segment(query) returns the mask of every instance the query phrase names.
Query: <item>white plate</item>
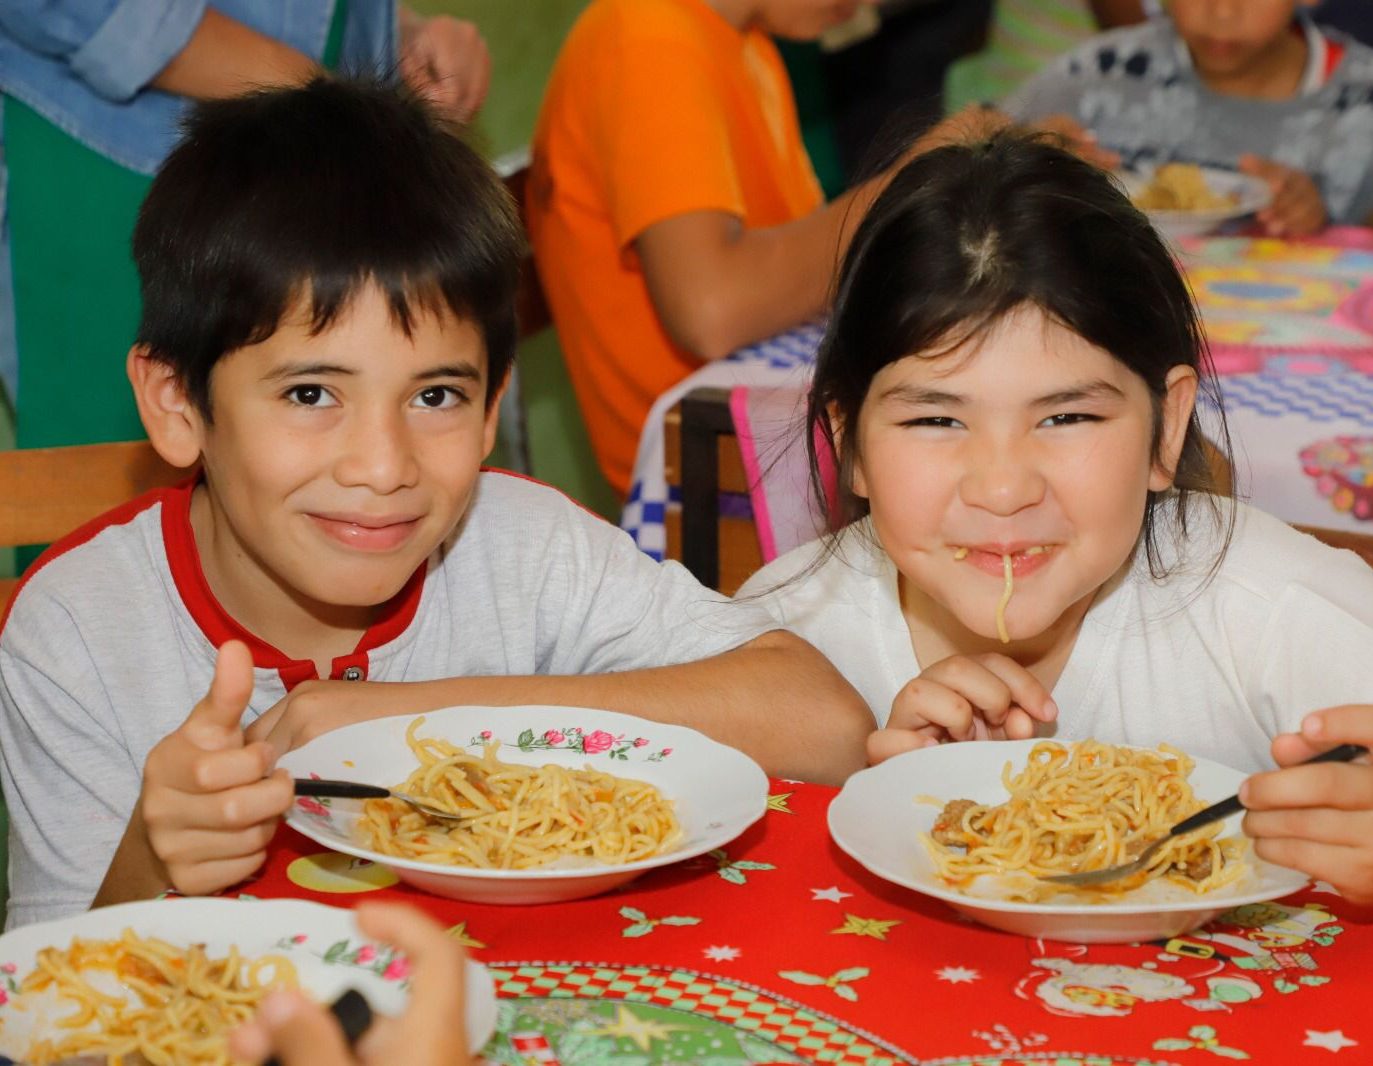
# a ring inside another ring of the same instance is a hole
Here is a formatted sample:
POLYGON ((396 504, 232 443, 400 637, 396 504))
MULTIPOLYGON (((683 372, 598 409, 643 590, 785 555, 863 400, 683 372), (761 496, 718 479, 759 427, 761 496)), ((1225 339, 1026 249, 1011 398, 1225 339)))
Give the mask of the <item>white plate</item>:
MULTIPOLYGON (((457 707, 426 714, 418 735, 443 739, 477 753, 486 739, 501 741, 498 757, 507 762, 539 766, 550 763, 576 768, 584 766, 651 783, 673 802, 684 835, 675 850, 622 865, 591 864, 569 868, 547 867, 515 871, 444 865, 384 855, 365 846, 357 827, 362 802, 346 800, 298 800, 286 820, 293 828, 327 847, 385 865, 405 881, 440 896, 480 903, 542 903, 573 899, 604 892, 648 870, 705 853, 734 839, 766 812, 767 778, 752 758, 686 727, 665 725, 614 712, 574 707, 523 706, 502 708, 457 707)), ((279 763, 297 777, 319 776, 396 787, 418 766, 404 736, 413 716, 395 716, 356 724, 321 736, 285 756, 279 763)))
MULTIPOLYGON (((21 1062, 33 1039, 43 1036, 54 1019, 72 1013, 66 1001, 53 1013, 43 1001, 30 1010, 16 1005, 17 988, 33 968, 38 950, 47 947, 66 949, 75 937, 116 940, 127 927, 142 936, 159 938, 179 947, 202 943, 211 956, 222 956, 234 945, 242 955, 283 954, 295 965, 303 989, 320 1002, 330 1002, 350 987, 362 992, 377 1013, 398 1014, 408 999, 404 960, 361 935, 350 911, 298 900, 248 900, 213 898, 190 898, 139 902, 101 908, 61 919, 24 926, 0 936, 0 984, 7 994, 0 1008, 0 1053, 21 1062)), ((485 967, 468 959, 466 989, 466 1027, 470 1049, 477 1052, 495 1032, 497 1008, 493 982, 485 967)))
MULTIPOLYGON (((1240 881, 1199 896, 1183 887, 1155 881, 1107 902, 1077 902, 1067 894, 1062 901, 1033 903, 967 895, 942 882, 919 834, 930 831, 941 808, 916 801, 916 796, 933 796, 946 801, 962 797, 993 805, 1008 798, 1000 776, 1008 760, 1018 773, 1037 740, 951 743, 909 752, 851 776, 828 809, 829 832, 839 847, 877 876, 949 903, 955 909, 989 926, 1027 936, 1084 943, 1141 941, 1172 937, 1196 928, 1234 906, 1285 896, 1307 884, 1305 875, 1264 862, 1248 851, 1249 871, 1240 881)), ((1234 794, 1247 774, 1199 758, 1189 780, 1198 798, 1210 803, 1234 794)), ((1223 823, 1224 837, 1239 833, 1240 814, 1223 823)), ((980 878, 973 888, 982 891, 988 879, 980 878)))
MULTIPOLYGON (((1145 214, 1163 235, 1170 238, 1201 235, 1214 231, 1223 224, 1246 216, 1267 206, 1271 199, 1271 190, 1260 178, 1234 171, 1208 167, 1199 167, 1208 187, 1216 195, 1234 198, 1233 204, 1220 208, 1198 211, 1166 210, 1146 210, 1145 214)), ((1132 200, 1148 185, 1156 167, 1122 171, 1119 176, 1132 200)))

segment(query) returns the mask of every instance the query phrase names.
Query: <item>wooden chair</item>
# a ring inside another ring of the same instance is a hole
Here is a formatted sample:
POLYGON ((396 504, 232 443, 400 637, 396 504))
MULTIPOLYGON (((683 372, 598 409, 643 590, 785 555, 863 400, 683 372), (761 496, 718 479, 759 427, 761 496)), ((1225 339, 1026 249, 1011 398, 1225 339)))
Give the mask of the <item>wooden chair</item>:
MULTIPOLYGON (((148 490, 171 484, 188 476, 189 471, 166 464, 147 441, 124 442, 0 452, 0 547, 23 546, 53 542, 108 510, 148 490)), ((15 578, 0 580, 0 613, 4 610, 19 581, 15 578)))

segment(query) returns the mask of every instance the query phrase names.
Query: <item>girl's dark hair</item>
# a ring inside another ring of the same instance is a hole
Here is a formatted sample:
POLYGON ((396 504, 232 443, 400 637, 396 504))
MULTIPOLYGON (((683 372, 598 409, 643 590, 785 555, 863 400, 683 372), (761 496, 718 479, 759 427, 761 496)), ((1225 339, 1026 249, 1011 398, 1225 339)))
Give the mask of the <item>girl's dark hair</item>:
MULTIPOLYGON (((1194 368, 1215 407, 1220 452, 1229 460, 1229 441, 1202 331, 1189 291, 1168 248, 1111 177, 1040 136, 1007 130, 981 142, 940 147, 914 158, 895 175, 858 227, 840 270, 832 315, 819 351, 807 416, 807 439, 817 499, 824 499, 816 438, 836 447, 834 424, 854 430, 871 382, 882 368, 909 355, 934 356, 948 352, 1027 302, 1122 362, 1144 381, 1155 403, 1154 449, 1160 445, 1162 399, 1168 370, 1180 364, 1194 368)), ((1184 536, 1189 495, 1217 491, 1198 417, 1194 410, 1174 476, 1178 524, 1184 536)), ((858 435, 843 431, 839 457, 839 499, 832 512, 836 529, 868 513, 868 503, 850 490, 858 435)), ((1158 494, 1149 493, 1142 534, 1153 573, 1162 574, 1155 523, 1158 494)))
POLYGON ((397 325, 409 335, 417 312, 447 310, 477 325, 485 344, 488 373, 488 404, 510 368, 516 341, 515 297, 524 240, 513 202, 492 169, 425 103, 396 81, 320 77, 303 87, 264 90, 196 106, 180 142, 159 170, 139 214, 132 245, 141 280, 142 316, 136 340, 174 370, 194 405, 210 418, 209 380, 214 364, 228 352, 271 337, 294 301, 308 294, 314 332, 329 328, 361 286, 374 282, 386 296, 397 325))

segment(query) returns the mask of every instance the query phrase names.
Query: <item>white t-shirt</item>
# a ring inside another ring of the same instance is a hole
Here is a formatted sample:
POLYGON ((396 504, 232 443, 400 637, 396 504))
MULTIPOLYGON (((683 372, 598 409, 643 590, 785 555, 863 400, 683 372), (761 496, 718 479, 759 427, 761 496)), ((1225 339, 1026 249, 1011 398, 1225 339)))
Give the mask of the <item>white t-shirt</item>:
MULTIPOLYGON (((1145 746, 1169 742, 1197 755, 1249 772, 1272 767, 1268 744, 1276 733, 1294 731, 1307 711, 1347 703, 1373 703, 1373 570, 1353 553, 1333 549, 1260 511, 1237 504, 1234 537, 1215 576, 1204 581, 1223 537, 1203 500, 1193 500, 1185 554, 1167 534, 1160 538, 1164 562, 1178 564, 1170 578, 1154 581, 1140 550, 1128 571, 1103 588, 1087 612, 1071 655, 1052 693, 1060 719, 1044 735, 1145 746)), ((781 623, 821 650, 865 698, 878 724, 885 725, 896 693, 921 671, 899 603, 896 570, 865 521, 846 529, 835 552, 806 572, 824 552, 823 541, 797 548, 756 573, 737 594, 742 599, 757 595, 781 623)), ((1171 529, 1169 503, 1160 508, 1159 530, 1171 529)))
MULTIPOLYGON (((231 638, 243 639, 254 653, 255 688, 244 726, 275 705, 297 683, 317 676, 313 662, 291 659, 242 629, 217 603, 204 578, 189 522, 190 484, 141 496, 59 543, 29 573, 0 632, 0 771, 9 812, 10 895, 8 921, 10 927, 83 910, 93 898, 133 809, 148 751, 181 723, 209 688, 217 646, 231 638)), ((736 604, 702 587, 679 564, 657 564, 637 550, 628 536, 546 486, 507 474, 484 473, 463 522, 362 638, 353 653, 334 660, 331 678, 396 682, 461 676, 601 673, 681 663, 723 653, 777 626, 761 606, 736 604)))

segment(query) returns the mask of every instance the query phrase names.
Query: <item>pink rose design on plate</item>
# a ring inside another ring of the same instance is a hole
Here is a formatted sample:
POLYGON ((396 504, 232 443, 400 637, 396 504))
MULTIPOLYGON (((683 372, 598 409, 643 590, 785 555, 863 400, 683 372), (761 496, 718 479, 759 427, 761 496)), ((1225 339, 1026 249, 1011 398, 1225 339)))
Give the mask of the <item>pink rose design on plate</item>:
POLYGON ((645 746, 649 743, 648 739, 643 737, 638 737, 633 742, 633 746, 637 748, 645 746))
POLYGON ((8 996, 6 991, 0 988, 0 1006, 5 1005, 8 1001, 8 996))
POLYGON ((555 745, 562 744, 566 739, 565 734, 555 729, 548 729, 544 735, 544 740, 551 745, 555 745))
POLYGON ((307 797, 301 797, 296 800, 298 807, 316 816, 328 818, 329 814, 329 810, 313 798, 307 797))
POLYGON ((608 750, 615 745, 615 737, 603 730, 597 730, 583 736, 583 751, 588 754, 599 754, 608 750))
POLYGON ((479 734, 483 740, 489 740, 492 738, 493 734, 491 730, 484 730, 479 734))
POLYGON ((370 945, 364 945, 358 949, 356 956, 356 962, 360 964, 365 964, 370 962, 375 958, 377 953, 375 948, 370 945))
POLYGON ((399 956, 390 963, 382 974, 383 979, 393 981, 403 980, 408 976, 410 967, 407 959, 399 956))

